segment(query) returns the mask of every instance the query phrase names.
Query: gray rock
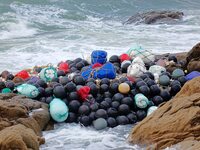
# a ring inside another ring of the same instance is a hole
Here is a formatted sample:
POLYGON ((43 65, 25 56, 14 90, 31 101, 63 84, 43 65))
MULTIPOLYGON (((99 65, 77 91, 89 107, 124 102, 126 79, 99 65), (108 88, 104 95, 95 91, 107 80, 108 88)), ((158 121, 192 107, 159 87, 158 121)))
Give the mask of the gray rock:
POLYGON ((151 12, 142 13, 138 13, 135 15, 130 17, 128 20, 123 23, 126 24, 133 24, 131 23, 140 24, 142 23, 147 24, 160 23, 172 23, 174 21, 181 20, 184 14, 183 12, 175 11, 149 11, 151 12))

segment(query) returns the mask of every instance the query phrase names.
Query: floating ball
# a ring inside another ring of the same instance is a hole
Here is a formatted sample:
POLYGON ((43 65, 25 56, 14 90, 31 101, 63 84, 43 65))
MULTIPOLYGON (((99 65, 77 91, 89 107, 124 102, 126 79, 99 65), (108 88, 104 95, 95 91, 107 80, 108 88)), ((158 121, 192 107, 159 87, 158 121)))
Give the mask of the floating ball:
POLYGON ((70 123, 77 122, 77 115, 75 113, 71 112, 70 111, 67 119, 65 122, 70 123))
POLYGON ((181 89, 181 85, 175 84, 177 85, 172 85, 171 87, 171 91, 170 92, 173 96, 177 94, 181 89))
POLYGON ((177 80, 175 80, 171 82, 170 86, 176 85, 180 85, 181 87, 181 83, 177 80))
POLYGON ((129 124, 129 119, 125 116, 118 116, 116 119, 116 120, 119 126, 120 125, 124 125, 129 124))
POLYGON ((101 130, 106 128, 107 126, 107 121, 103 118, 100 118, 96 119, 94 122, 93 120, 93 125, 96 130, 101 130))
POLYGON ((59 83, 63 85, 63 86, 70 82, 70 79, 67 77, 63 77, 59 78, 59 83))
POLYGON ((131 65, 131 61, 126 60, 121 63, 121 67, 122 73, 127 73, 127 70, 130 65, 131 65))
POLYGON ((106 101, 102 101, 100 104, 100 108, 103 109, 107 110, 110 106, 110 104, 106 101))
POLYGON ((91 121, 89 117, 90 116, 81 116, 79 122, 80 120, 80 122, 83 126, 87 126, 86 127, 91 125, 91 121))
POLYGON ((112 102, 112 99, 110 98, 105 98, 104 101, 106 101, 110 106, 112 102))
POLYGON ((41 87, 38 88, 39 93, 39 97, 45 97, 46 93, 45 95, 45 89, 41 87))
POLYGON ((170 83, 170 78, 166 75, 161 75, 159 78, 159 84, 163 86, 168 86, 170 83))
POLYGON ((98 109, 95 114, 95 117, 98 118, 102 118, 106 119, 108 117, 107 112, 103 109, 98 109))
POLYGON ((150 91, 151 95, 159 95, 161 91, 159 87, 157 85, 153 85, 150 87, 150 91))
POLYGON ((150 72, 145 72, 144 74, 148 75, 149 78, 153 80, 155 79, 154 75, 150 72))
POLYGON ((91 104, 90 107, 91 111, 97 111, 99 108, 99 104, 97 103, 93 103, 95 104, 91 104))
POLYGON ((109 90, 109 86, 106 84, 102 84, 100 87, 100 92, 103 93, 109 90))
POLYGON ((130 92, 131 96, 133 96, 133 97, 140 92, 136 89, 132 89, 130 92))
POLYGON ((107 119, 108 128, 109 127, 113 128, 117 126, 117 123, 115 119, 116 118, 110 117, 107 119))
POLYGON ((180 77, 179 76, 178 80, 181 84, 182 87, 187 81, 186 77, 184 76, 180 77))
POLYGON ((97 88, 96 84, 93 83, 92 85, 89 85, 90 89, 90 94, 93 94, 91 95, 96 96, 98 92, 98 86, 97 88))
POLYGON ((9 80, 13 80, 14 79, 14 75, 12 74, 8 74, 6 79, 9 80))
POLYGON ((57 82, 58 83, 59 82, 59 78, 55 77, 54 76, 51 80, 51 82, 57 82))
POLYGON ((112 83, 110 86, 110 87, 109 91, 114 94, 114 93, 118 93, 118 88, 119 84, 117 83, 112 83))
POLYGON ((120 83, 125 83, 123 82, 128 81, 128 78, 126 77, 121 77, 119 80, 120 83))
POLYGON ((50 97, 46 97, 45 103, 50 104, 53 99, 53 97, 51 95, 50 97))
POLYGON ((54 98, 49 105, 49 108, 51 116, 54 120, 58 122, 62 122, 66 120, 68 116, 68 108, 66 104, 60 99, 56 98, 54 98))
POLYGON ((136 82, 136 86, 138 89, 142 86, 147 86, 147 84, 143 81, 138 81, 140 82, 136 82))
POLYGON ((90 112, 90 108, 86 105, 81 105, 79 108, 78 113, 81 115, 88 115, 90 112))
POLYGON ((150 77, 146 74, 143 74, 139 77, 144 80, 147 78, 148 78, 150 77))
POLYGON ((58 70, 57 73, 57 77, 61 77, 66 75, 64 71, 62 70, 58 70))
POLYGON ((5 89, 3 88, 7 88, 6 87, 5 83, 0 81, 0 90, 5 89))
POLYGON ((45 90, 45 95, 46 97, 54 95, 53 94, 53 88, 49 87, 48 86, 45 90))
POLYGON ((57 86, 53 89, 53 93, 56 98, 61 98, 62 99, 66 97, 67 95, 63 86, 57 86))
POLYGON ((160 92, 160 96, 164 99, 162 100, 167 101, 171 99, 171 96, 168 90, 163 90, 160 92))
POLYGON ((129 106, 132 106, 133 104, 134 103, 132 98, 130 97, 125 97, 121 100, 121 104, 125 104, 129 106))
POLYGON ((113 101, 111 104, 112 107, 116 109, 118 109, 119 105, 120 107, 120 102, 118 101, 113 101))
POLYGON ((127 119, 128 118, 130 123, 133 124, 137 122, 137 117, 135 113, 130 113, 127 115, 127 119))
POLYGON ((109 85, 110 83, 110 79, 106 78, 103 78, 102 80, 101 78, 100 85, 105 84, 109 85))
POLYGON ((148 86, 144 85, 139 87, 139 91, 146 96, 149 96, 150 92, 150 88, 148 86))
POLYGON ((175 61, 173 62, 177 63, 177 59, 176 56, 172 55, 169 55, 168 57, 168 61, 175 61))
POLYGON ((130 110, 129 106, 125 104, 121 104, 118 109, 118 110, 121 115, 127 115, 130 111, 130 110))
POLYGON ((123 94, 127 94, 130 90, 130 86, 126 83, 121 83, 118 88, 119 92, 123 94))
POLYGON ((70 92, 68 96, 68 99, 71 100, 78 100, 79 98, 78 94, 76 93, 78 92, 70 92))
POLYGON ((7 81, 5 84, 7 88, 10 88, 8 89, 14 90, 15 86, 14 82, 12 81, 7 81))
POLYGON ((113 63, 117 62, 118 64, 120 61, 119 56, 116 55, 112 55, 109 60, 109 62, 113 63))
POLYGON ((118 114, 118 112, 116 108, 111 107, 107 109, 107 113, 109 117, 116 117, 118 114))
POLYGON ((110 100, 113 96, 113 94, 112 94, 108 91, 106 92, 104 92, 103 95, 104 98, 110 98, 110 100))
POLYGON ((72 112, 77 113, 79 109, 79 108, 81 105, 81 103, 77 100, 72 100, 71 102, 70 100, 68 107, 69 107, 69 111, 72 112))
POLYGON ((83 61, 81 61, 76 64, 76 68, 79 70, 81 70, 85 65, 83 61))
POLYGON ((76 85, 85 85, 85 79, 81 76, 75 76, 73 80, 76 85))
POLYGON ((180 77, 185 75, 184 71, 181 69, 175 69, 172 73, 172 78, 174 79, 178 79, 180 77))
POLYGON ((112 100, 115 101, 121 102, 121 101, 124 97, 125 96, 120 93, 116 93, 113 97, 112 100))
POLYGON ((148 106, 148 102, 149 102, 148 98, 142 94, 136 94, 134 98, 135 102, 135 103, 137 107, 142 109, 147 107, 148 106))
POLYGON ((2 89, 1 93, 11 93, 13 91, 9 88, 6 88, 2 89))
POLYGON ((160 96, 154 96, 152 100, 155 105, 157 106, 164 102, 163 98, 160 96))
POLYGON ((160 76, 165 75, 166 75, 170 78, 171 78, 171 74, 168 72, 163 72, 163 74, 162 72, 160 76))
POLYGON ((147 112, 147 116, 148 116, 154 112, 154 111, 158 109, 158 107, 156 106, 152 106, 148 108, 147 112))
POLYGON ((95 114, 95 112, 91 112, 89 115, 90 120, 92 121, 96 119, 95 114))
POLYGON ((64 87, 65 91, 68 92, 76 91, 76 85, 72 82, 67 83, 64 87))
POLYGON ((147 115, 145 111, 143 110, 138 110, 136 113, 137 117, 139 121, 143 120, 147 115))

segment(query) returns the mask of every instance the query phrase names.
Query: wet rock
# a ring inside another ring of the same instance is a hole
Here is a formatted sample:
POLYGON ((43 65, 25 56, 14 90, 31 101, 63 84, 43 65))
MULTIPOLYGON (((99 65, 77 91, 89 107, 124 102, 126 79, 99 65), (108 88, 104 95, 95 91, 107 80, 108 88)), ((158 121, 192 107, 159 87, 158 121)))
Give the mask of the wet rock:
MULTIPOLYGON (((162 105, 158 109, 135 126, 129 136, 129 140, 131 143, 135 143, 149 146, 149 148, 156 149, 163 149, 172 145, 176 144, 180 142, 185 145, 184 142, 188 140, 188 139, 192 139, 192 141, 199 141, 200 137, 200 131, 199 133, 200 125, 200 108, 199 110, 200 102, 200 92, 199 94, 200 88, 199 86, 200 82, 200 77, 198 77, 186 83, 181 90, 173 99, 162 105)), ((187 147, 185 148, 183 147, 182 149, 187 149, 187 147)))
POLYGON ((167 23, 165 22, 170 23, 173 21, 180 20, 181 20, 184 14, 182 13, 184 12, 174 11, 151 11, 149 12, 143 13, 139 13, 135 15, 130 17, 127 21, 124 22, 124 24, 130 24, 135 23, 140 24, 142 23, 147 24, 151 24, 159 22, 160 24, 160 22, 163 23, 161 22, 167 23))
POLYGON ((0 113, 1 111, 0 120, 0 149, 32 149, 36 150, 39 149, 39 145, 43 143, 44 143, 44 139, 43 139, 39 136, 42 136, 41 132, 43 129, 44 131, 47 126, 50 119, 50 116, 48 110, 48 105, 45 104, 34 100, 29 99, 25 97, 9 93, 11 94, 0 94, 0 113))

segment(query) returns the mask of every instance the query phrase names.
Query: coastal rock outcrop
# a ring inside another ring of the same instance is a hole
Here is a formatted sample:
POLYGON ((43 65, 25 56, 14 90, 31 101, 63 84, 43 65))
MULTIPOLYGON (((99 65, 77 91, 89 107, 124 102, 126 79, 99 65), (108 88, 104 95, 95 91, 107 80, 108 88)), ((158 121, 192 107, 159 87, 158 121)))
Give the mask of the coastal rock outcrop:
POLYGON ((194 71, 200 71, 200 43, 196 44, 188 53, 187 56, 186 60, 187 58, 187 69, 189 72, 194 71))
POLYGON ((135 126, 132 130, 129 136, 129 140, 131 143, 135 143, 148 146, 151 149, 162 149, 176 144, 182 148, 182 150, 187 149, 186 143, 192 144, 191 141, 196 143, 195 144, 194 148, 199 147, 200 137, 200 85, 200 76, 186 83, 178 94, 174 98, 163 105, 149 116, 135 126))
POLYGON ((42 135, 42 131, 43 129, 44 131, 47 126, 50 119, 50 116, 48 110, 48 105, 25 97, 20 95, 13 94, 9 93, 11 94, 0 94, 0 148, 1 150, 14 149, 24 149, 22 150, 31 149, 35 150, 39 149, 39 145, 45 142, 43 138, 41 137, 42 135))
POLYGON ((143 23, 146 24, 150 24, 157 23, 159 20, 161 23, 164 22, 171 23, 173 21, 182 19, 183 15, 184 15, 183 12, 175 11, 149 11, 151 12, 141 13, 137 13, 136 15, 132 16, 126 21, 125 20, 124 24, 130 24, 134 23, 139 24, 143 23))

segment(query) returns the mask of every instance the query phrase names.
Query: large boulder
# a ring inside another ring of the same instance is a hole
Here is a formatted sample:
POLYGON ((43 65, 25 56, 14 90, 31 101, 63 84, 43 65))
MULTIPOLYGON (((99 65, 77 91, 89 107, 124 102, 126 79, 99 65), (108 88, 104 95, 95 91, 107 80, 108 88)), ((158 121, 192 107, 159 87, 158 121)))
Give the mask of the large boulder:
POLYGON ((196 44, 188 53, 187 56, 186 60, 187 58, 187 69, 189 72, 196 71, 200 71, 200 43, 196 44))
POLYGON ((183 15, 184 15, 183 12, 175 11, 151 11, 149 12, 143 13, 139 13, 133 16, 132 16, 126 21, 123 23, 126 24, 138 23, 141 24, 139 23, 151 24, 159 22, 160 23, 164 22, 164 23, 168 22, 167 23, 175 22, 174 21, 182 19, 183 15))
POLYGON ((39 145, 43 143, 44 143, 44 139, 40 136, 42 136, 42 131, 43 129, 44 131, 47 126, 50 119, 50 117, 48 109, 48 105, 31 99, 25 98, 27 97, 9 93, 11 94, 0 94, 0 149, 4 150, 11 149, 31 149, 35 150, 39 149, 39 145))
POLYGON ((172 145, 177 144, 183 148, 181 150, 187 149, 184 143, 191 143, 191 139, 195 143, 195 147, 199 147, 200 133, 200 76, 186 83, 178 94, 174 98, 163 105, 149 116, 145 118, 142 122, 138 123, 132 130, 129 136, 129 140, 131 143, 135 143, 148 146, 153 149, 162 149, 168 147, 172 145))

